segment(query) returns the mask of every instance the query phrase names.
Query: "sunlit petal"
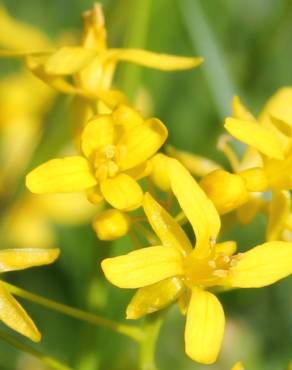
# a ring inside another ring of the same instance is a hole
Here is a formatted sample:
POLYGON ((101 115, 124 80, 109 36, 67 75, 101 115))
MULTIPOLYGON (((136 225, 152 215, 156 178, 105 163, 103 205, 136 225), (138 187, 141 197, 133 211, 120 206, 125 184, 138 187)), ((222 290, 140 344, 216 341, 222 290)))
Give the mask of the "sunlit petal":
POLYGON ((0 281, 0 319, 8 326, 14 330, 36 342, 39 342, 41 338, 41 335, 32 320, 21 306, 15 299, 7 290, 4 285, 0 281))
POLYGON ((230 272, 230 282, 231 286, 245 288, 256 288, 266 286, 272 284, 281 279, 284 278, 292 273, 292 243, 277 241, 273 241, 255 247, 239 256, 237 262, 234 267, 231 267, 230 272))
POLYGON ((26 177, 26 185, 29 190, 34 193, 39 194, 59 192, 71 192, 84 190, 94 186, 97 182, 91 171, 90 165, 84 157, 77 156, 60 159, 53 159, 41 165, 29 173, 26 177))
POLYGON ((151 225, 153 229, 161 241, 164 246, 174 247, 185 254, 190 252, 192 250, 192 246, 188 238, 183 230, 180 226, 172 217, 169 213, 160 206, 158 202, 153 199, 148 192, 144 197, 143 206, 144 210, 151 225))
POLYGON ((199 288, 194 288, 192 294, 187 313, 187 318, 185 332, 185 339, 186 353, 195 361, 205 364, 211 364, 215 362, 218 356, 222 343, 224 332, 225 320, 223 308, 216 296, 209 292, 202 290, 199 288))
POLYGON ((101 264, 102 268, 107 279, 113 284, 121 288, 138 288, 150 285, 158 282, 167 278, 183 274, 182 258, 180 252, 173 248, 161 246, 155 246, 133 251, 126 255, 103 260, 101 264))

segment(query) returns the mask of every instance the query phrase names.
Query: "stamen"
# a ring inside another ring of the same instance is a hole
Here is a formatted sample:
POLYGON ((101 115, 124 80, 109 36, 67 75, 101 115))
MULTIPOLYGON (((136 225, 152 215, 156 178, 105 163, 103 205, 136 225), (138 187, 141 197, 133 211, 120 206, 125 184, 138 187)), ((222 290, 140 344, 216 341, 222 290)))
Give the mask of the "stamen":
POLYGON ((215 260, 210 260, 209 259, 208 264, 211 268, 216 268, 216 264, 215 260))
POLYGON ((228 271, 227 270, 219 269, 217 271, 216 269, 213 273, 213 275, 214 275, 221 278, 226 277, 228 275, 228 271))

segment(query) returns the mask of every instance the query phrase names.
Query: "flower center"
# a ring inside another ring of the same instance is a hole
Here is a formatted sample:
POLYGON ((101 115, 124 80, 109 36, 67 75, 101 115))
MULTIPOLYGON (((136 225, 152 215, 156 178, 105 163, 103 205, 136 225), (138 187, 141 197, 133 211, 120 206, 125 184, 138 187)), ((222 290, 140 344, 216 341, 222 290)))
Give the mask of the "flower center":
POLYGON ((93 164, 95 169, 95 175, 99 182, 106 180, 108 178, 112 178, 116 176, 119 171, 119 167, 117 163, 118 158, 120 158, 120 152, 121 150, 114 145, 105 145, 98 150, 95 155, 93 164))
POLYGON ((227 277, 229 273, 229 269, 234 266, 237 262, 239 255, 230 256, 222 252, 216 252, 216 246, 211 247, 210 251, 207 257, 201 258, 194 253, 187 256, 185 260, 185 284, 191 288, 195 286, 199 286, 205 288, 221 285, 223 281, 223 279, 227 277))

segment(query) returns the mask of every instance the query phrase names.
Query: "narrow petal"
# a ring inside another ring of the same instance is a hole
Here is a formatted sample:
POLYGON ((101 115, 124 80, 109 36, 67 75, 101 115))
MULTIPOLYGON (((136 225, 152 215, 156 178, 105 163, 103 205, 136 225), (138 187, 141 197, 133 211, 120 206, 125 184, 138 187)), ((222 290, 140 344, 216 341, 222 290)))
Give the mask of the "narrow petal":
POLYGON ((223 308, 215 295, 211 293, 194 287, 192 294, 187 314, 185 333, 185 346, 187 355, 197 362, 205 364, 211 364, 215 362, 218 356, 222 343, 224 332, 225 320, 223 308))
POLYGON ((232 287, 247 288, 256 288, 266 286, 272 284, 281 279, 286 277, 292 273, 292 243, 277 241, 273 241, 258 246, 238 256, 238 260, 234 267, 230 268, 230 283, 232 287))
POLYGON ((122 210, 131 210, 137 208, 141 205, 143 197, 143 193, 141 188, 139 184, 135 180, 129 176, 125 174, 120 174, 114 178, 106 180, 101 183, 101 191, 106 201, 110 204, 115 208, 122 210))
POLYGON ((234 96, 233 100, 232 101, 232 109, 233 117, 238 119, 247 120, 254 120, 255 122, 255 118, 243 104, 238 96, 234 96))
POLYGON ((168 167, 171 184, 172 189, 181 207, 192 226, 196 237, 196 249, 199 253, 199 250, 203 251, 209 248, 209 241, 212 239, 216 239, 220 229, 220 218, 212 202, 207 197, 203 191, 185 168, 176 160, 170 159, 168 163, 168 167))
POLYGON ((290 215, 291 209, 291 202, 290 193, 287 191, 274 191, 272 195, 272 199, 269 205, 268 224, 266 233, 266 237, 267 241, 280 240, 282 239, 282 235, 286 225, 286 223, 290 215))
POLYGON ((127 319, 138 319, 146 315, 157 311, 167 306, 176 300, 184 290, 183 284, 179 278, 173 277, 139 289, 135 294, 129 304, 127 308, 127 319))
POLYGON ((88 161, 84 158, 79 156, 69 157, 62 159, 53 159, 41 165, 29 173, 26 178, 26 185, 29 190, 34 193, 39 194, 59 192, 71 192, 84 190, 94 186, 97 182, 91 171, 88 161))
POLYGON ((98 116, 98 117, 89 121, 85 126, 82 132, 81 137, 81 148, 84 155, 89 158, 91 156, 98 150, 104 146, 113 144, 114 138, 114 126, 113 121, 110 116, 98 116))
POLYGON ((58 51, 52 54, 48 59, 45 64, 45 72, 49 74, 60 75, 66 75, 73 74, 77 72, 89 64, 96 57, 97 53, 95 50, 78 47, 61 47, 58 51))
POLYGON ((247 120, 242 120, 231 118, 226 118, 224 126, 229 133, 237 139, 250 146, 256 149, 263 154, 271 158, 282 159, 284 158, 284 149, 281 144, 276 135, 272 131, 267 128, 260 125, 256 122, 247 120))
POLYGON ((191 173, 193 175, 197 177, 202 177, 217 169, 222 167, 217 163, 208 158, 202 157, 187 151, 179 150, 169 145, 168 145, 166 150, 169 155, 179 160, 191 173))
POLYGON ((15 299, 7 290, 4 285, 0 281, 0 318, 6 325, 35 342, 39 342, 41 338, 41 335, 32 320, 21 306, 15 299))
POLYGON ((141 65, 145 67, 157 69, 165 71, 180 70, 195 68, 203 62, 203 58, 199 57, 183 57, 156 53, 140 49, 114 49, 110 51, 117 54, 113 55, 116 59, 135 63, 141 65))
POLYGON ((132 168, 142 163, 147 160, 156 153, 157 150, 162 146, 165 141, 167 137, 167 130, 163 123, 159 119, 153 118, 148 120, 142 125, 137 126, 130 130, 126 132, 118 144, 121 149, 122 156, 120 157, 119 162, 120 167, 124 170, 132 168))
POLYGON ((0 272, 4 272, 11 271, 20 270, 36 266, 46 265, 51 263, 55 261, 58 257, 60 252, 59 249, 47 249, 27 248, 22 249, 6 249, 0 251, 0 272))
POLYGON ((113 284, 121 288, 138 288, 150 285, 158 282, 167 278, 182 274, 183 272, 182 258, 180 252, 173 248, 161 246, 155 246, 133 251, 126 255, 118 257, 110 258, 103 260, 101 264, 104 273, 107 279, 113 284))
POLYGON ((170 214, 159 205, 159 203, 154 200, 148 192, 144 197, 143 203, 143 207, 149 221, 153 229, 157 235, 164 246, 174 247, 175 248, 184 254, 190 253, 192 249, 192 246, 188 238, 183 230, 178 223, 174 220, 170 214))

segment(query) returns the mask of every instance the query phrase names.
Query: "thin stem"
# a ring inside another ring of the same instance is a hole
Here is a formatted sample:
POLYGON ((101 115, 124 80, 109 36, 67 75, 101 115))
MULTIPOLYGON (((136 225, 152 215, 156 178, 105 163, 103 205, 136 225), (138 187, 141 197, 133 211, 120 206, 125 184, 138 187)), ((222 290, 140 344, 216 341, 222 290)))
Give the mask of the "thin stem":
POLYGON ((155 353, 156 345, 161 326, 162 320, 161 311, 153 314, 146 316, 143 329, 144 333, 144 337, 140 344, 140 357, 139 370, 157 370, 155 362, 155 353))
POLYGON ((141 224, 140 223, 136 223, 134 226, 143 236, 147 241, 150 245, 154 245, 157 244, 158 240, 155 234, 153 233, 141 224))
POLYGON ((51 357, 45 355, 37 350, 33 348, 28 345, 18 341, 18 340, 4 332, 5 331, 0 330, 0 338, 10 345, 16 348, 37 358, 45 365, 57 370, 72 370, 71 368, 57 360, 51 357))
POLYGON ((137 341, 141 341, 142 335, 141 330, 137 327, 124 324, 107 319, 91 313, 86 312, 82 310, 65 305, 29 292, 6 282, 3 282, 11 294, 15 295, 30 301, 46 307, 58 312, 65 314, 69 316, 89 323, 98 326, 102 326, 129 337, 137 341))

